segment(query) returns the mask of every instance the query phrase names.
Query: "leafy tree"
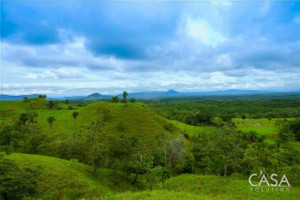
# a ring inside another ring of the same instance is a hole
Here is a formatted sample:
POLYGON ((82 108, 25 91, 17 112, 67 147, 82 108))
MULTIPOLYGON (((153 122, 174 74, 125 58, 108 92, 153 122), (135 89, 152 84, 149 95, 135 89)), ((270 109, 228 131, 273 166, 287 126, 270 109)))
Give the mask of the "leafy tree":
POLYGON ((125 103, 127 102, 127 98, 128 94, 125 90, 123 93, 123 97, 122 102, 125 103))
POLYGON ((24 137, 23 151, 26 153, 36 154, 40 152, 43 152, 45 147, 45 144, 47 144, 48 138, 48 136, 44 133, 34 124, 30 124, 26 126, 26 134, 24 137))
POLYGON ((54 101, 54 105, 58 110, 59 108, 58 104, 61 102, 57 100, 54 101))
POLYGON ((49 109, 53 109, 54 105, 55 105, 53 101, 51 99, 48 103, 48 107, 49 109))
POLYGON ((51 116, 47 118, 47 122, 48 122, 51 130, 53 123, 55 120, 56 119, 52 116, 51 116))
POLYGON ((41 94, 37 97, 44 99, 48 98, 47 97, 47 95, 45 94, 41 94))
POLYGON ((117 96, 113 96, 111 101, 115 103, 118 103, 119 101, 119 97, 117 96))
POLYGON ((23 142, 25 138, 25 134, 24 133, 26 132, 25 127, 27 127, 22 124, 18 123, 10 125, 4 127, 0 132, 0 145, 3 146, 7 146, 9 149, 9 146, 13 147, 11 149, 13 150, 19 148, 23 142))
POLYGON ((207 124, 211 124, 213 119, 213 118, 212 114, 206 111, 203 111, 195 113, 194 117, 193 115, 194 121, 194 125, 207 124))
POLYGON ((104 136, 102 132, 103 127, 104 123, 99 121, 95 121, 86 126, 87 134, 86 139, 86 143, 88 151, 87 160, 88 158, 88 163, 91 164, 94 173, 96 173, 96 170, 101 167, 101 163, 102 165, 108 152, 108 149, 106 145, 105 146, 104 136))
POLYGON ((176 174, 183 167, 184 159, 184 155, 186 151, 186 146, 184 141, 184 137, 181 135, 175 138, 171 138, 167 136, 162 135, 162 136, 158 138, 158 143, 160 147, 160 152, 162 155, 162 165, 169 169, 172 174, 176 174))
POLYGON ((36 173, 33 171, 28 169, 22 170, 20 170, 18 166, 12 161, 7 159, 0 159, 0 199, 11 200, 20 200, 26 198, 33 197, 33 194, 34 196, 37 185, 35 180, 36 178, 36 173))
POLYGON ((129 161, 127 163, 126 169, 127 173, 131 173, 135 175, 131 183, 133 184, 137 183, 138 175, 145 175, 153 166, 153 156, 148 152, 147 151, 142 141, 140 140, 136 137, 132 137, 131 140, 131 144, 129 161))
POLYGON ((114 137, 114 143, 109 147, 112 157, 114 165, 112 167, 117 169, 121 169, 122 171, 123 178, 125 178, 127 170, 127 168, 131 152, 131 142, 130 138, 126 137, 126 136, 121 134, 120 136, 114 137))
POLYGON ((76 125, 76 120, 79 114, 77 111, 74 111, 72 114, 72 116, 75 122, 75 127, 76 125))
POLYGON ((24 97, 23 100, 23 102, 27 102, 28 101, 28 97, 24 97))
POLYGON ((300 119, 296 120, 287 124, 287 129, 289 129, 295 136, 298 141, 300 141, 300 120, 298 120, 300 119))
POLYGON ((152 189, 153 191, 153 186, 160 182, 162 183, 162 187, 164 188, 164 183, 167 178, 168 171, 165 167, 159 166, 156 167, 150 168, 147 170, 146 177, 146 182, 151 191, 152 189))
POLYGON ((136 102, 136 99, 134 98, 130 98, 130 102, 132 103, 136 102))
POLYGON ((70 103, 69 99, 66 99, 65 102, 65 104, 69 104, 70 103))
POLYGON ((266 114, 267 118, 269 121, 269 127, 271 124, 272 117, 273 118, 277 117, 276 116, 276 114, 271 112, 270 112, 266 114))
POLYGON ((221 119, 225 122, 231 122, 231 121, 234 116, 234 114, 230 113, 222 113, 220 116, 221 119))
POLYGON ((28 120, 28 115, 25 113, 23 113, 19 115, 19 120, 22 124, 26 124, 26 123, 28 120))
POLYGON ((27 122, 29 123, 33 123, 37 122, 34 120, 36 119, 38 115, 37 113, 33 111, 28 111, 30 112, 23 113, 19 115, 19 121, 23 124, 25 125, 27 122))
POLYGON ((233 128, 225 126, 218 131, 216 133, 216 139, 215 137, 216 144, 216 148, 217 148, 222 159, 223 167, 223 175, 226 176, 228 175, 228 169, 231 168, 232 170, 235 169, 239 168, 239 164, 242 158, 243 153, 243 149, 241 148, 241 144, 242 142, 240 136, 233 128))
POLYGON ((279 139, 281 139, 277 142, 281 143, 286 144, 288 140, 293 139, 294 135, 291 130, 287 128, 284 128, 280 130, 279 133, 279 139))
POLYGON ((242 124, 245 124, 246 115, 244 113, 242 116, 242 124))
POLYGON ((37 113, 33 111, 30 111, 25 114, 27 114, 28 122, 31 123, 35 123, 36 121, 35 120, 38 116, 38 114, 37 113))

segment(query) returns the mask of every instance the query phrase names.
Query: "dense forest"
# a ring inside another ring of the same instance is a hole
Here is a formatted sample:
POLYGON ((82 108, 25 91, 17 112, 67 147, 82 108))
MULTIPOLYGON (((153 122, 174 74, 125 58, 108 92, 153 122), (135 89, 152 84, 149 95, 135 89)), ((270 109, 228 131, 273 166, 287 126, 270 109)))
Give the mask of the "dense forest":
POLYGON ((166 99, 162 99, 158 101, 147 101, 148 105, 159 114, 171 120, 177 120, 192 125, 213 123, 213 120, 217 117, 221 118, 225 121, 229 121, 233 118, 250 118, 254 119, 265 118, 275 118, 279 119, 290 118, 296 118, 300 117, 300 95, 283 96, 277 95, 260 95, 256 96, 238 96, 194 97, 166 99))

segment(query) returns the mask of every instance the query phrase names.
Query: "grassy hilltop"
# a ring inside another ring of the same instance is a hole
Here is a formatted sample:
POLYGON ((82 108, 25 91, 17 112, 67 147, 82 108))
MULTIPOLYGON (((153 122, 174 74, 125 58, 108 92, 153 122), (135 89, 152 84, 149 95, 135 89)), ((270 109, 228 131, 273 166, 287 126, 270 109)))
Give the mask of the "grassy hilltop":
POLYGON ((0 120, 4 123, 8 123, 17 120, 20 114, 27 111, 34 110, 38 115, 36 119, 37 126, 44 132, 50 135, 72 135, 77 130, 83 127, 90 122, 99 120, 105 123, 103 130, 104 133, 117 136, 122 135, 129 136, 137 136, 149 146, 155 145, 156 136, 160 134, 169 133, 174 134, 179 133, 179 129, 172 125, 169 121, 150 111, 146 104, 138 102, 135 103, 119 104, 107 102, 98 102, 89 104, 83 107, 74 107, 77 109, 68 110, 68 105, 61 103, 59 105, 62 109, 59 110, 55 109, 48 109, 46 100, 40 99, 36 99, 32 99, 28 102, 14 101, 2 101, 0 107, 1 115, 0 120), (55 119, 51 128, 50 128, 46 118, 52 115, 55 119), (79 113, 77 118, 73 120, 72 113, 76 111, 79 113), (31 105, 35 105, 34 109, 30 109, 31 105))

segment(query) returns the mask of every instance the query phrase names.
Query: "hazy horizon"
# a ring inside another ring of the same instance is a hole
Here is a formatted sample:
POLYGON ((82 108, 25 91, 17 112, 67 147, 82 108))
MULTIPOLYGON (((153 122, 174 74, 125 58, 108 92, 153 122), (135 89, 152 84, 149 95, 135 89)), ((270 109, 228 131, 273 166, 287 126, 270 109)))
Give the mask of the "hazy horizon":
POLYGON ((53 96, 87 95, 96 92, 103 94, 118 94, 125 90, 130 92, 151 91, 166 91, 170 89, 183 92, 220 91, 235 89, 246 90, 289 91, 300 90, 300 56, 300 5, 299 1, 280 2, 276 1, 248 2, 223 1, 175 2, 105 2, 93 1, 83 2, 33 1, 27 2, 3 1, 1 11, 2 15, 1 32, 1 94, 15 95, 44 93, 53 96))

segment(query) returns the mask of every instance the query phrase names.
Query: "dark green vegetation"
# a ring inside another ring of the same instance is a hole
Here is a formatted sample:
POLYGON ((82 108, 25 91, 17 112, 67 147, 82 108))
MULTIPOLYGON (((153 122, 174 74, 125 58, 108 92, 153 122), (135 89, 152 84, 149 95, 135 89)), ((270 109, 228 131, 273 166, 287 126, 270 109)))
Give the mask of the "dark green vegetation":
POLYGON ((300 102, 299 97, 255 99, 240 99, 228 98, 214 100, 210 99, 168 99, 145 103, 138 102, 133 98, 128 98, 128 94, 124 91, 122 99, 113 96, 110 102, 81 103, 75 104, 71 101, 47 101, 45 95, 33 99, 25 98, 21 101, 0 101, 0 158, 0 199, 22 199, 26 198, 39 199, 98 199, 235 199, 253 198, 258 199, 296 199, 300 194, 300 150, 299 141, 300 123, 299 118, 300 102), (290 192, 250 192, 248 178, 251 173, 259 173, 262 169, 269 173, 286 174, 292 187, 290 192))

